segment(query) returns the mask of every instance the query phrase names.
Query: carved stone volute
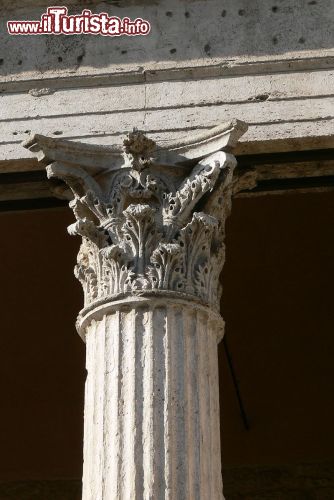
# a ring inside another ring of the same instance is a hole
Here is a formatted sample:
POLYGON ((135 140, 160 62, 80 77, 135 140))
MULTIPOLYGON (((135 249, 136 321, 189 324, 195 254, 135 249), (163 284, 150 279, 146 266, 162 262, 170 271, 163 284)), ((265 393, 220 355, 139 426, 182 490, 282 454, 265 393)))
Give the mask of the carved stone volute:
POLYGON ((104 167, 95 166, 93 157, 90 165, 80 163, 80 157, 76 163, 65 160, 70 148, 69 141, 54 141, 37 135, 25 144, 33 151, 44 149, 46 153, 48 178, 62 179, 72 191, 73 199, 69 202, 77 221, 68 228, 70 234, 79 235, 83 238, 74 275, 82 282, 85 298, 85 308, 103 301, 119 299, 128 295, 167 294, 199 301, 218 310, 220 297, 219 276, 224 260, 224 222, 229 210, 232 176, 236 161, 232 155, 219 150, 234 135, 240 136, 245 130, 245 125, 238 122, 231 125, 213 129, 210 136, 194 140, 188 147, 177 144, 163 150, 141 132, 135 130, 123 141, 123 150, 114 148, 111 156, 106 149, 104 167), (201 150, 209 151, 211 142, 213 152, 201 158, 201 150))

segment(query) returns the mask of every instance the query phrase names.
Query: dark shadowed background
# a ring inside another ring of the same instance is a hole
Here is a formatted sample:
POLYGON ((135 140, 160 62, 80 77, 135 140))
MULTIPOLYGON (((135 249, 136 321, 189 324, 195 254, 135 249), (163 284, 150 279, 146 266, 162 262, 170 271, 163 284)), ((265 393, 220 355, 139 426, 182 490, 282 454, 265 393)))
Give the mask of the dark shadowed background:
MULTIPOLYGON (((234 387, 222 343, 219 349, 220 371, 223 466, 226 499, 311 499, 318 500, 334 498, 333 369, 334 347, 334 260, 334 193, 314 193, 276 196, 234 200, 232 214, 227 224, 227 259, 222 278, 224 286, 222 310, 226 323, 226 338, 250 427, 247 431, 241 418, 234 387)), ((11 499, 76 500, 79 496, 82 461, 83 400, 85 375, 84 345, 75 330, 76 315, 82 304, 82 291, 72 274, 80 239, 67 236, 66 227, 74 219, 68 208, 5 213, 0 214, 2 237, 0 251, 1 289, 0 382, 1 399, 0 430, 0 500, 11 499)))

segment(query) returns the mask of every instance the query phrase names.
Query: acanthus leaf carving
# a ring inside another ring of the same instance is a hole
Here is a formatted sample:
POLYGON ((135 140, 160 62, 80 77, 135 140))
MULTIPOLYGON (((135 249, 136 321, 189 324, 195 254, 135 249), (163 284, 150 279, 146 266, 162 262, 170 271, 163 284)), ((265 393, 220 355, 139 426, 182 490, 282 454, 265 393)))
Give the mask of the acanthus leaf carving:
POLYGON ((184 289, 184 279, 182 265, 182 250, 180 245, 175 243, 159 243, 158 247, 152 252, 151 260, 152 266, 150 266, 148 271, 150 276, 153 288, 156 288, 162 290, 173 290, 180 291, 184 289))
POLYGON ((71 189, 74 197, 70 204, 77 221, 69 227, 70 234, 80 235, 83 239, 76 268, 76 275, 81 282, 84 290, 86 307, 98 300, 111 300, 127 294, 151 292, 175 293, 191 299, 195 298, 215 308, 219 308, 220 291, 219 276, 224 260, 224 223, 230 203, 233 170, 236 163, 233 155, 217 150, 204 158, 194 159, 175 165, 156 162, 155 157, 158 146, 141 132, 134 130, 124 141, 124 156, 123 163, 114 168, 112 164, 97 169, 55 161, 47 167, 49 177, 61 178, 71 189))

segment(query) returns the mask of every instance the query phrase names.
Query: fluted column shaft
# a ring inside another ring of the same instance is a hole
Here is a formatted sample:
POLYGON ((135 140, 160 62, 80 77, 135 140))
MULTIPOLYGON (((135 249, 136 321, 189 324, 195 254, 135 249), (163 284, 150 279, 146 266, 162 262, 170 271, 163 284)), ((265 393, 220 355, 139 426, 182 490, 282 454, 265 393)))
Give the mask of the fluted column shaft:
POLYGON ((222 319, 207 308, 180 300, 139 299, 114 303, 89 313, 83 321, 82 331, 86 338, 87 350, 87 379, 86 383, 83 494, 83 500, 125 500, 134 499, 175 500, 188 499, 222 500, 222 488, 220 457, 219 404, 218 378, 217 337, 222 331, 222 319))

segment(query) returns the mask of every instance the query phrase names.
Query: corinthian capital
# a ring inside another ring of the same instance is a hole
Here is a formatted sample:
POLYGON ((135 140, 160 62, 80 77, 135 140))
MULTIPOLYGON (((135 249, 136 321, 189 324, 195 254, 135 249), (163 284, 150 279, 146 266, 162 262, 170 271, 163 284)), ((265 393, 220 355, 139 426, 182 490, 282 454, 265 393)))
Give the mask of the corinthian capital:
POLYGON ((83 286, 86 306, 92 307, 102 302, 119 299, 129 295, 163 294, 198 301, 215 309, 219 309, 219 276, 224 260, 224 222, 229 210, 233 170, 236 164, 235 157, 221 150, 231 148, 246 128, 242 122, 233 122, 213 129, 205 135, 192 137, 188 142, 171 143, 161 147, 136 129, 124 140, 123 147, 100 147, 47 138, 38 134, 25 143, 25 147, 39 154, 40 159, 46 162, 48 177, 63 180, 72 192, 70 204, 77 221, 68 228, 70 234, 81 235, 82 241, 75 273, 83 286))

